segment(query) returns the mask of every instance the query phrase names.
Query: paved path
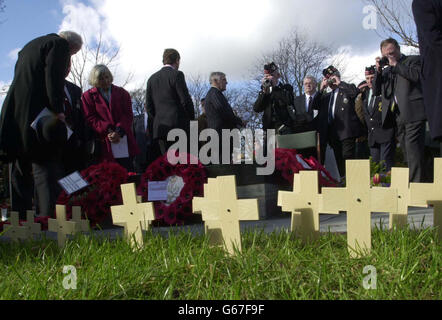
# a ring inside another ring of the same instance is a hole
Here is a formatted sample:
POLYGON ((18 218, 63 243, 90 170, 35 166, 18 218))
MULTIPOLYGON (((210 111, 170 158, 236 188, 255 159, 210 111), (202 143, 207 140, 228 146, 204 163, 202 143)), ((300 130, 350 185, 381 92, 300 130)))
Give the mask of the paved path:
MULTIPOLYGON (((265 233, 270 233, 274 231, 289 231, 290 227, 290 218, 286 218, 255 221, 243 221, 239 223, 242 231, 254 229, 263 229, 265 233)), ((418 229, 433 227, 433 208, 409 208, 408 221, 411 227, 418 229)), ((346 232, 346 213, 342 213, 338 215, 329 215, 325 214, 320 216, 320 232, 335 232, 337 233, 346 232)), ((192 225, 175 227, 155 227, 151 229, 154 234, 160 234, 166 237, 170 232, 175 233, 186 231, 190 231, 196 235, 200 235, 204 234, 204 229, 203 224, 196 224, 192 225)), ((389 219, 388 213, 374 213, 372 216, 372 228, 379 227, 382 223, 382 228, 388 229, 389 219)), ((119 236, 122 236, 123 228, 115 228, 110 229, 94 231, 95 236, 102 236, 114 239, 119 236)), ((45 232, 47 238, 56 240, 56 234, 52 232, 45 232)), ((0 241, 8 241, 7 237, 0 237, 0 241)))

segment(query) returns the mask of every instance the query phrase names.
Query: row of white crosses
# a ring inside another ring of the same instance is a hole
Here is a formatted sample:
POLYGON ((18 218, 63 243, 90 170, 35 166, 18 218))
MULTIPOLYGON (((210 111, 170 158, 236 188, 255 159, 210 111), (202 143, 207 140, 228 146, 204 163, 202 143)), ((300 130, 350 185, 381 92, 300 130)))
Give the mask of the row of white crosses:
MULTIPOLYGON (((60 247, 65 245, 67 235, 74 235, 79 232, 85 232, 89 230, 89 221, 81 218, 81 207, 72 207, 72 218, 69 222, 66 218, 66 211, 65 206, 57 205, 56 208, 56 219, 48 219, 48 230, 57 233, 58 244, 60 247)), ((8 237, 13 241, 17 242, 20 240, 27 240, 34 236, 39 236, 41 233, 41 225, 34 221, 35 211, 31 210, 27 210, 27 219, 20 226, 19 219, 19 213, 11 210, 10 217, 10 224, 4 226, 3 236, 8 237)))
POLYGON ((359 257, 369 253, 371 249, 371 212, 390 212, 389 226, 403 227, 407 224, 408 206, 426 207, 428 205, 434 205, 434 225, 438 232, 439 241, 442 235, 440 228, 442 223, 442 159, 435 159, 434 183, 409 183, 409 168, 392 168, 390 188, 370 186, 370 164, 368 160, 350 160, 346 162, 347 184, 345 188, 322 188, 322 194, 318 194, 318 171, 302 171, 294 176, 294 192, 279 191, 278 198, 278 205, 282 207, 282 210, 292 212, 292 219, 291 230, 299 233, 303 241, 307 242, 317 239, 319 235, 319 214, 337 214, 341 211, 347 211, 347 240, 350 257, 359 257))
MULTIPOLYGON (((319 214, 337 214, 341 211, 347 211, 347 237, 349 253, 353 257, 358 257, 369 253, 371 249, 371 212, 390 212, 390 226, 404 226, 407 222, 408 206, 434 206, 434 225, 438 230, 439 240, 442 235, 440 229, 442 217, 442 159, 435 159, 434 184, 408 184, 408 168, 392 168, 391 187, 370 187, 369 161, 365 160, 346 161, 347 186, 343 188, 323 188, 320 195, 318 191, 318 171, 302 171, 294 176, 294 192, 279 191, 278 204, 285 211, 292 212, 291 230, 299 232, 305 243, 319 238, 319 214)), ((257 199, 237 200, 235 176, 222 176, 217 178, 209 178, 208 183, 204 185, 204 197, 194 197, 193 202, 193 212, 202 214, 210 244, 224 247, 229 254, 235 254, 235 249, 241 252, 240 220, 259 220, 257 199)), ((114 224, 124 226, 124 235, 134 248, 143 246, 142 230, 148 230, 151 223, 155 219, 153 203, 141 203, 141 197, 136 196, 135 184, 121 185, 123 205, 111 207, 114 224)), ((73 221, 66 221, 65 206, 57 206, 57 219, 49 219, 49 231, 58 232, 58 245, 63 246, 66 240, 66 235, 89 229, 89 224, 81 219, 81 208, 73 208, 73 221)), ((32 233, 33 223, 29 212, 27 224, 21 228, 18 223, 18 213, 11 213, 11 226, 7 227, 5 233, 14 239, 26 238, 32 233)))

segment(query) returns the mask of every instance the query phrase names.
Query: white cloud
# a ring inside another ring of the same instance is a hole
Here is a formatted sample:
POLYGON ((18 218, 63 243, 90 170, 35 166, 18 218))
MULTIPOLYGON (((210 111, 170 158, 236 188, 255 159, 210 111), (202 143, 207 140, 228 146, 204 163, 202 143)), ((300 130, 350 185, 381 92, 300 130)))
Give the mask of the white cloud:
POLYGON ((9 59, 10 59, 14 61, 16 61, 18 57, 18 54, 21 49, 22 48, 18 48, 11 50, 8 54, 9 59))
POLYGON ((139 86, 153 73, 160 68, 164 48, 172 47, 178 49, 181 55, 181 68, 187 75, 200 73, 207 76, 211 71, 220 70, 224 72, 234 81, 248 78, 251 65, 266 51, 273 46, 291 29, 297 26, 309 33, 311 38, 331 46, 338 47, 349 45, 353 48, 367 48, 376 36, 374 32, 362 29, 363 11, 363 2, 342 0, 345 5, 338 5, 334 2, 325 2, 321 0, 228 0, 219 1, 203 0, 171 0, 167 1, 147 0, 91 0, 87 6, 78 0, 61 0, 65 17, 59 29, 71 29, 84 34, 87 41, 94 40, 102 28, 104 39, 110 43, 117 43, 121 45, 120 60, 121 64, 116 75, 116 84, 130 72, 134 72, 134 80, 131 86, 139 86))
POLYGON ((0 80, 0 111, 2 107, 7 94, 9 88, 9 84, 13 81, 12 80, 8 82, 4 82, 0 80))

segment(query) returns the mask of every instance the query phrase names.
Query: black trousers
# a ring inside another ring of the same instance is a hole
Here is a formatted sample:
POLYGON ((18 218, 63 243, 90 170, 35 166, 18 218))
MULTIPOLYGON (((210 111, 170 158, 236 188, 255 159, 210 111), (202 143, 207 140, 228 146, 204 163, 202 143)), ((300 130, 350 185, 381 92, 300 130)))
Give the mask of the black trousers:
POLYGON ((351 160, 356 159, 356 138, 351 138, 340 140, 336 132, 331 125, 328 132, 329 134, 329 138, 328 142, 330 146, 333 150, 340 175, 343 177, 346 175, 346 171, 345 160, 351 160))
POLYGON ((399 142, 404 155, 404 159, 407 161, 410 173, 410 182, 423 182, 425 178, 424 169, 425 132, 425 121, 419 121, 407 123, 400 120, 400 116, 396 116, 396 122, 399 142))
POLYGON ((375 143, 374 146, 370 146, 370 154, 372 158, 373 162, 378 163, 381 161, 385 161, 385 167, 387 171, 390 171, 391 169, 394 165, 394 161, 396 146, 395 140, 392 140, 392 141, 384 143, 378 144, 380 143, 375 143))
POLYGON ((62 189, 57 181, 64 177, 64 168, 61 162, 57 161, 42 161, 37 163, 33 162, 32 167, 34 179, 35 193, 35 203, 37 216, 47 216, 54 217, 56 201, 62 189))
POLYGON ((20 219, 26 219, 26 210, 32 210, 33 206, 34 186, 34 182, 32 174, 32 162, 28 159, 17 159, 16 161, 10 164, 11 168, 11 188, 10 192, 11 200, 11 205, 12 211, 16 211, 19 212, 20 219))

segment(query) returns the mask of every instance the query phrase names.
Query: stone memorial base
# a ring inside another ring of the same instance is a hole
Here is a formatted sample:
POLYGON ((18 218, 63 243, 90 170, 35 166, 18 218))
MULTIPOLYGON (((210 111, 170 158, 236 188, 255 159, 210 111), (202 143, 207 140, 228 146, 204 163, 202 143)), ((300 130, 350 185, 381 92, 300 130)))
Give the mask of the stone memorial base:
POLYGON ((292 188, 287 181, 283 179, 279 173, 275 171, 272 175, 266 176, 258 176, 256 171, 258 167, 256 164, 238 164, 236 165, 211 165, 206 167, 209 178, 215 178, 221 176, 233 175, 236 177, 237 193, 238 199, 258 199, 258 207, 260 220, 276 218, 289 217, 290 213, 283 213, 280 207, 277 206, 278 192, 280 190, 291 191, 292 188))

